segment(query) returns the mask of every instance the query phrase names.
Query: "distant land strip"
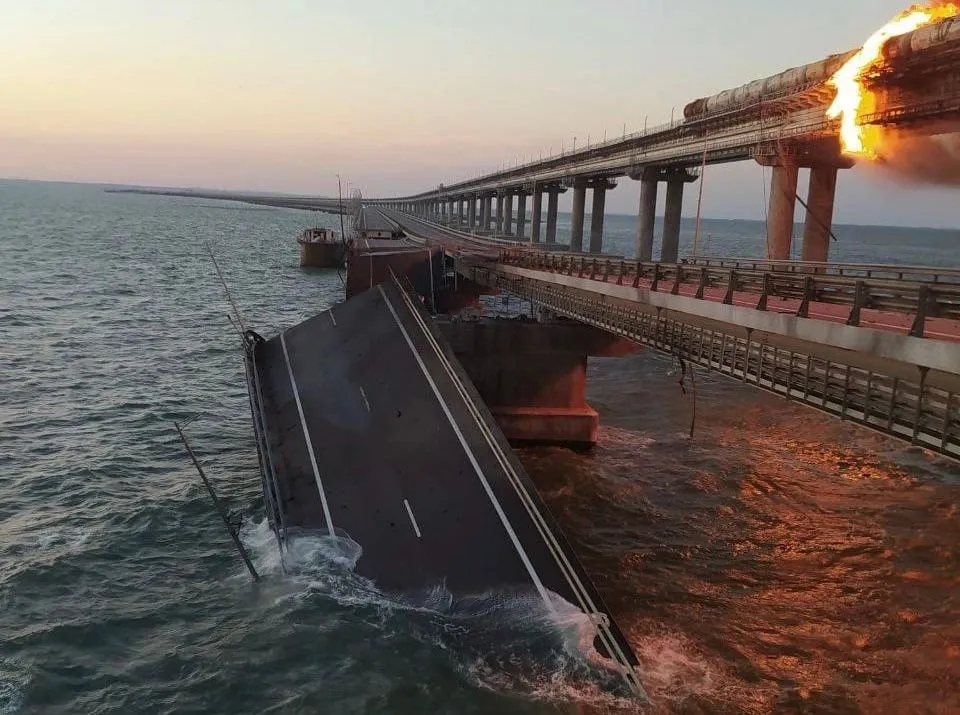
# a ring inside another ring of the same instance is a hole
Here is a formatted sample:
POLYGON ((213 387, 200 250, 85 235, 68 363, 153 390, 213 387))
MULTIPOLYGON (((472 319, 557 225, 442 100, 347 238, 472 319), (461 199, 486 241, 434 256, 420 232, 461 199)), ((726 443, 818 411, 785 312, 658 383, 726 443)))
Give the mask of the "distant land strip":
MULTIPOLYGON (((339 199, 280 196, 264 196, 239 193, 137 188, 110 188, 105 190, 108 193, 133 194, 180 197, 239 202, 257 205, 334 213, 339 213, 339 199)), ((344 212, 349 212, 349 204, 344 201, 343 208, 344 212)))

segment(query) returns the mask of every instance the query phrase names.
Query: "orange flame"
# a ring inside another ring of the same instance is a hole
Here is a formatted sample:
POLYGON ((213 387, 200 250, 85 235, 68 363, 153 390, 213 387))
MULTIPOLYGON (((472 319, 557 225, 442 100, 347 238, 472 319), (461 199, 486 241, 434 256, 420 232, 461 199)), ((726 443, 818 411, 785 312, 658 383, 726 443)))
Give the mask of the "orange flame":
POLYGON ((883 46, 889 40, 938 21, 960 15, 960 6, 952 2, 941 2, 931 6, 915 5, 902 12, 871 36, 857 53, 852 56, 828 81, 837 91, 836 97, 827 111, 827 117, 831 119, 841 118, 840 136, 843 153, 870 158, 877 158, 876 143, 880 137, 868 135, 858 121, 865 108, 873 105, 871 92, 862 83, 863 76, 881 62, 883 46))

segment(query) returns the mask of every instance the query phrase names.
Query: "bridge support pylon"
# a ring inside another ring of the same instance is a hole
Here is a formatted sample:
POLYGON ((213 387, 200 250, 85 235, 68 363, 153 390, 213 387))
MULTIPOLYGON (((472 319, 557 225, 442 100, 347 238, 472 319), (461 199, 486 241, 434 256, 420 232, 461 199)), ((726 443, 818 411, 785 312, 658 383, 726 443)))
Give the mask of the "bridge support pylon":
POLYGON ((577 178, 572 181, 574 191, 571 224, 570 252, 583 252, 583 234, 585 210, 585 204, 587 183, 585 178, 577 178))
POLYGON ((792 243, 799 168, 794 164, 781 164, 773 167, 767 221, 767 258, 771 260, 790 260, 792 253, 792 243))
POLYGON ((535 186, 532 193, 531 230, 531 243, 539 243, 541 238, 540 234, 542 215, 542 205, 543 189, 539 186, 535 186))
POLYGON ((545 189, 548 195, 548 202, 546 232, 546 244, 556 244, 556 234, 558 207, 558 200, 559 194, 566 190, 564 187, 557 185, 551 185, 545 189))
POLYGON ((603 228, 605 209, 605 197, 606 191, 616 187, 616 183, 605 179, 592 181, 591 186, 593 195, 592 200, 590 239, 589 249, 590 253, 602 253, 603 228))
POLYGON ((803 235, 802 260, 807 261, 825 262, 828 260, 838 173, 837 166, 819 166, 811 169, 810 174, 807 204, 807 211, 803 235))
POLYGON ((516 234, 517 238, 523 238, 525 233, 527 193, 523 189, 519 189, 517 196, 516 234))
POLYGON ((640 203, 636 236, 636 259, 642 261, 652 261, 657 198, 659 180, 654 176, 653 178, 641 178, 640 203))
POLYGON ((629 172, 630 179, 641 181, 640 202, 636 235, 636 256, 639 261, 653 261, 653 247, 658 187, 659 181, 667 182, 667 190, 660 260, 667 263, 677 263, 679 254, 679 241, 682 211, 683 188, 685 183, 693 182, 700 177, 683 168, 648 166, 640 166, 629 172))
POLYGON ((503 215, 502 226, 502 233, 505 235, 512 235, 513 231, 513 194, 508 191, 502 198, 503 215))

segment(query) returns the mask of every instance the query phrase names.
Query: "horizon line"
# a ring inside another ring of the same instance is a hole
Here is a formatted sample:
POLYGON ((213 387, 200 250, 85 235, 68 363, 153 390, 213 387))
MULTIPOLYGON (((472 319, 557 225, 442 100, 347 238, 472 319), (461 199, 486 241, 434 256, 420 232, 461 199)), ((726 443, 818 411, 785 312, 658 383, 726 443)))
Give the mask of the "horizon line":
MULTIPOLYGON (((91 180, 30 179, 15 177, 0 176, 0 181, 28 183, 65 184, 88 186, 117 187, 152 190, 168 189, 172 190, 217 192, 235 196, 247 196, 265 195, 279 198, 318 199, 334 200, 339 197, 321 195, 246 189, 229 189, 194 186, 183 186, 152 184, 138 184, 91 180)), ((833 226, 872 228, 887 228, 918 229, 936 231, 960 231, 960 229, 934 226, 891 224, 850 223, 834 222, 833 226)), ((701 220, 716 221, 740 221, 764 224, 765 218, 736 218, 701 216, 701 220)), ((620 213, 611 211, 604 214, 610 216, 636 217, 631 213, 620 213)), ((683 216, 680 220, 697 220, 691 216, 683 216)), ((572 213, 569 211, 558 211, 558 215, 572 213)), ((794 225, 802 225, 803 221, 795 221, 794 225)), ((231 200, 230 196, 225 196, 222 200, 231 200)), ((656 216, 657 220, 662 220, 663 216, 656 216)), ((593 214, 587 211, 585 217, 593 214)))

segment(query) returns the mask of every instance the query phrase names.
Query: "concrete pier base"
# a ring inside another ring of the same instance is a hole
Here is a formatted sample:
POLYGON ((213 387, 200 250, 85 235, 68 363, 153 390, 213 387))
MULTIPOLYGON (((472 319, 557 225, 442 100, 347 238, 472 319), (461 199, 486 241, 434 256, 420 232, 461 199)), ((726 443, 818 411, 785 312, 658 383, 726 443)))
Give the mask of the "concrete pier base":
POLYGON ((584 448, 595 444, 598 437, 599 415, 586 401, 587 355, 623 355, 636 351, 635 345, 585 325, 547 322, 537 323, 490 319, 469 322, 441 319, 437 324, 507 438, 515 443, 542 443, 584 448))

